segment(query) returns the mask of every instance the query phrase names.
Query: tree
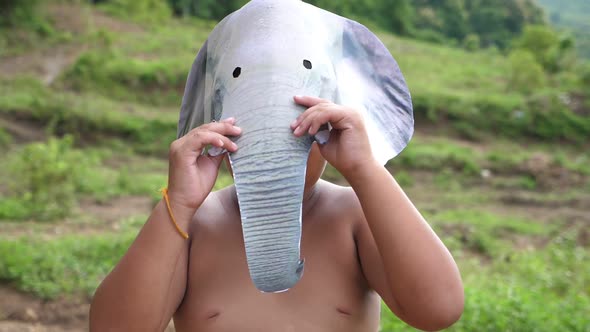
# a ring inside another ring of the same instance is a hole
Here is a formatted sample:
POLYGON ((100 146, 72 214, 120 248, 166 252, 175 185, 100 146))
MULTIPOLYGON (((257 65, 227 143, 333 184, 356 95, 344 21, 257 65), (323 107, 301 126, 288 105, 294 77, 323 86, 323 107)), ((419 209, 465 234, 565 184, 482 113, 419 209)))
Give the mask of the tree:
POLYGON ((194 16, 202 18, 220 20, 232 12, 238 9, 249 1, 245 0, 167 0, 176 15, 183 16, 194 16))
POLYGON ((414 23, 414 9, 409 0, 398 0, 393 2, 385 1, 379 1, 379 4, 377 8, 376 14, 384 17, 382 25, 394 32, 405 35, 410 34, 413 29, 414 23))

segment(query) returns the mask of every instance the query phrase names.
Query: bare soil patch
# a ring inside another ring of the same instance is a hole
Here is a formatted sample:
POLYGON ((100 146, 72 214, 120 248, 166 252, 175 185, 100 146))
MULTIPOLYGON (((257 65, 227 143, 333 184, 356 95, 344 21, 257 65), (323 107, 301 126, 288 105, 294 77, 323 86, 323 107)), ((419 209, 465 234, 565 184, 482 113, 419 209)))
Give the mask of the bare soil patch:
MULTIPOLYGON (((88 317, 90 305, 90 299, 83 297, 72 297, 53 300, 48 301, 35 298, 27 294, 24 294, 9 287, 0 285, 0 332, 81 332, 88 331, 88 317)), ((174 330, 172 322, 165 332, 173 332, 174 330)))
POLYGON ((27 236, 46 239, 52 239, 60 236, 72 234, 83 235, 98 234, 110 232, 115 232, 119 230, 122 222, 129 218, 137 216, 148 215, 153 208, 153 202, 149 197, 139 196, 125 196, 103 203, 96 202, 95 200, 85 198, 81 201, 77 211, 71 218, 57 222, 40 223, 33 221, 25 221, 12 223, 4 222, 0 223, 0 230, 3 236, 16 238, 18 237, 27 236))
POLYGON ((20 118, 12 115, 0 114, 0 128, 5 129, 12 137, 15 144, 24 144, 37 141, 43 141, 47 138, 46 131, 39 122, 30 121, 24 118, 20 118))
POLYGON ((93 200, 83 200, 80 205, 80 210, 84 213, 92 216, 99 220, 101 220, 103 225, 111 225, 113 228, 120 220, 139 215, 149 214, 153 207, 153 202, 149 197, 141 196, 125 196, 110 201, 104 204, 100 204, 93 200))
POLYGON ((40 79, 44 84, 49 85, 54 82, 64 69, 70 66, 87 47, 83 45, 61 45, 35 51, 17 56, 0 58, 0 71, 3 77, 12 77, 18 75, 31 75, 40 79))
POLYGON ((56 331, 85 331, 87 326, 87 320, 89 305, 87 299, 71 297, 48 301, 35 298, 27 294, 23 294, 5 286, 0 286, 0 332, 27 331, 43 332, 56 331))
MULTIPOLYGON (((1 77, 12 77, 18 75, 31 75, 37 77, 46 85, 51 85, 60 75, 63 71, 75 62, 79 55, 90 47, 89 43, 85 41, 48 46, 46 45, 25 54, 0 58, 0 69, 1 77)), ((127 32, 132 33, 140 33, 144 30, 137 25, 115 19, 95 9, 77 4, 70 3, 66 4, 48 4, 45 9, 56 30, 69 33, 73 36, 83 37, 93 31, 104 30, 119 33, 127 32)))
POLYGON ((101 29, 117 32, 142 33, 143 29, 139 26, 129 22, 125 22, 109 16, 102 12, 94 8, 79 5, 71 3, 65 4, 53 3, 48 5, 46 9, 52 20, 56 29, 63 31, 68 31, 74 34, 81 35, 88 32, 90 30, 101 29))

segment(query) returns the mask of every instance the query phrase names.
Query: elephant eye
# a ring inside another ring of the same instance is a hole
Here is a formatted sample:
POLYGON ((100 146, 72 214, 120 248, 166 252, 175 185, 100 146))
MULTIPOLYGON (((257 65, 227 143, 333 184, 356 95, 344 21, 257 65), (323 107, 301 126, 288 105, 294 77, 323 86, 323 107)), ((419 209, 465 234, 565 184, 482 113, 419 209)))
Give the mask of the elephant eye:
POLYGON ((233 72, 233 76, 234 78, 238 78, 239 77, 241 73, 241 69, 240 67, 236 67, 234 71, 233 72))
POLYGON ((308 69, 312 69, 312 63, 308 60, 304 60, 303 63, 304 67, 308 69))

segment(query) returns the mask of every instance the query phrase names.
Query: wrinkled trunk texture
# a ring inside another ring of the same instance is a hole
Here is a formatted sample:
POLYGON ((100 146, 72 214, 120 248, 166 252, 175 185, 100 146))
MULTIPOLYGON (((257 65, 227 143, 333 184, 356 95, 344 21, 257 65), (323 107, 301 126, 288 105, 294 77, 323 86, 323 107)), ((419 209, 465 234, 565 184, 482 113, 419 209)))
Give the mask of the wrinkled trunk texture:
POLYGON ((288 125, 300 112, 295 105, 269 107, 241 113, 238 124, 244 132, 236 141, 240 149, 230 157, 240 209, 247 259, 251 277, 256 287, 263 292, 278 292, 288 290, 301 278, 303 271, 303 263, 300 259, 300 250, 302 201, 307 161, 312 141, 310 137, 296 138, 288 125))

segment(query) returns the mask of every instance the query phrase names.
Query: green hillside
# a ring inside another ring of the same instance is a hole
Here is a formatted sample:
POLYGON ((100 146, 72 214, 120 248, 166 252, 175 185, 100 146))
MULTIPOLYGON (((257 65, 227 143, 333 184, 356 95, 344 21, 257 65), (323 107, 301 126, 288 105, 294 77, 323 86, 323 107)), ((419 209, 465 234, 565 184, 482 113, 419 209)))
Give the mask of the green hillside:
POLYGON ((551 0, 538 0, 538 2, 548 13, 549 18, 551 22, 558 27, 563 28, 571 32, 575 36, 580 54, 587 59, 590 59, 590 2, 583 0, 571 0, 567 1, 551 0))
MULTIPOLYGON (((217 22, 189 17, 173 17, 171 8, 130 12, 103 3, 96 6, 84 1, 50 1, 41 3, 26 25, 0 26, 0 176, 0 309, 0 331, 23 331, 40 328, 74 331, 87 331, 87 304, 95 289, 133 240, 167 181, 168 147, 175 137, 178 112, 187 73, 198 50, 217 22)), ((585 308, 590 307, 590 245, 588 229, 590 222, 590 71, 585 72, 552 31, 542 27, 524 28, 526 36, 515 38, 516 48, 503 51, 493 48, 462 48, 424 42, 379 31, 379 36, 397 59, 413 95, 417 131, 409 146, 387 166, 444 241, 460 265, 467 295, 464 316, 450 331, 589 331, 590 323, 585 308)), ((382 331, 413 331, 383 307, 382 331)), ((323 178, 345 185, 338 172, 329 167, 323 178)), ((219 176, 216 189, 233 183, 225 169, 219 176)))

